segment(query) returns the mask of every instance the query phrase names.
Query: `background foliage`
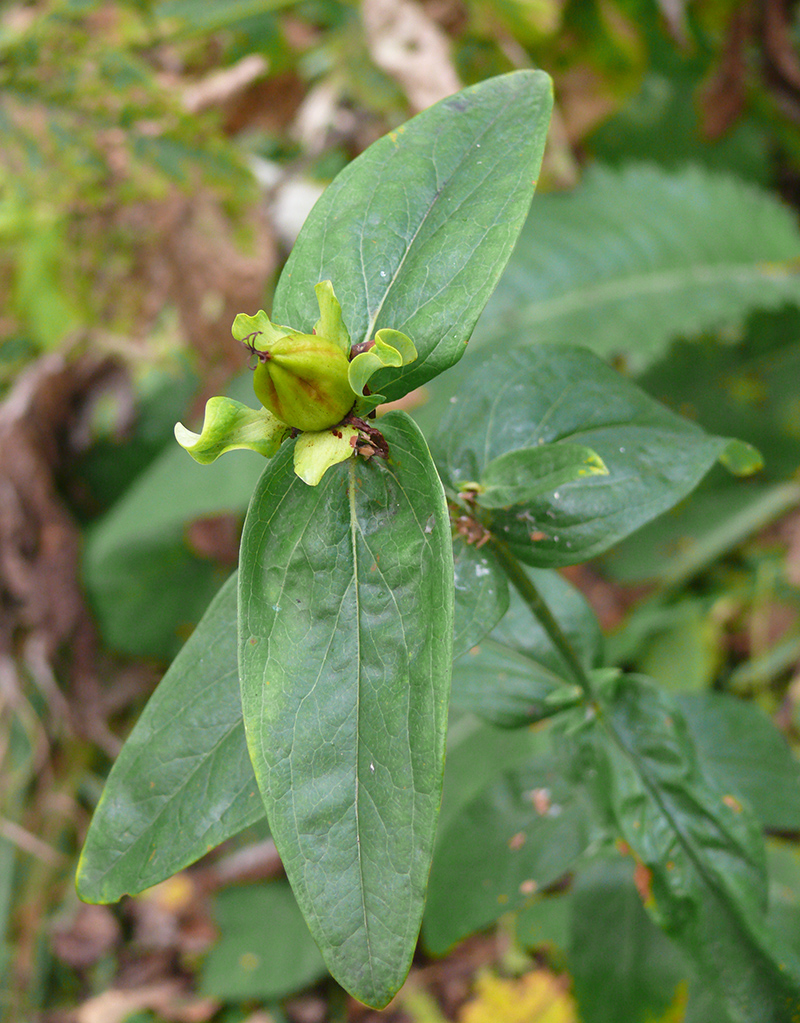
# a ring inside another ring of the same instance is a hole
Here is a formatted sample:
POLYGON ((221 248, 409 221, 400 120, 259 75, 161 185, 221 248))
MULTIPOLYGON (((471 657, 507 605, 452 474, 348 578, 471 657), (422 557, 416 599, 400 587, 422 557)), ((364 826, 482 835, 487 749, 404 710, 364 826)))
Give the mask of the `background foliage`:
MULTIPOLYGON (((250 379, 226 383, 243 365, 229 332, 234 313, 263 305, 311 201, 334 174, 379 136, 450 90, 517 67, 540 66, 555 76, 557 108, 539 193, 513 261, 478 326, 461 370, 428 384, 413 414, 429 436, 458 411, 450 400, 473 367, 523 329, 536 339, 590 347, 665 404, 717 436, 739 436, 761 449, 765 468, 745 483, 716 470, 679 506, 583 568, 566 569, 571 621, 588 667, 604 642, 607 661, 651 676, 661 689, 613 725, 622 733, 667 700, 678 702, 699 752, 698 772, 755 809, 768 837, 771 928, 799 952, 798 780, 800 621, 800 404, 800 235, 797 228, 800 25, 782 4, 765 3, 758 17, 749 4, 484 0, 395 4, 275 0, 123 2, 6 3, 0 22, 0 279, 5 300, 0 315, 0 475, 2 807, 0 811, 0 1012, 6 1018, 87 1019, 102 1006, 116 1018, 180 1019, 187 996, 197 1019, 242 1020, 262 1006, 276 1020, 364 1018, 328 980, 279 873, 259 808, 249 804, 247 763, 236 821, 206 843, 249 826, 217 855, 152 892, 112 909, 79 906, 71 889, 77 852, 108 768, 158 678, 234 565, 237 535, 261 464, 241 452, 201 469, 170 443, 172 424, 220 390, 243 398, 250 379), (290 962, 254 939, 254 924, 268 912, 292 938, 290 962), (605 638, 585 626, 585 599, 599 611, 605 638)), ((387 1020, 514 1019, 514 1005, 547 1005, 553 1019, 636 1019, 720 1019, 713 994, 641 909, 643 851, 630 844, 583 859, 585 816, 580 786, 558 789, 564 749, 541 733, 500 731, 519 711, 515 665, 550 683, 559 655, 529 631, 520 636, 514 605, 488 641, 476 647, 477 624, 499 619, 508 601, 485 549, 456 546, 456 577, 485 579, 483 602, 462 613, 444 801, 418 967, 387 1020), (455 885, 491 862, 490 884, 455 885), (487 677, 503 682, 491 707, 480 701, 487 677), (479 965, 494 971, 472 991, 469 979, 479 965), (530 855, 523 872, 514 846, 520 834, 530 855), (490 927, 442 959, 466 935, 490 927)), ((623 792, 628 764, 601 764, 623 792)), ((215 692, 216 727, 225 735, 224 705, 215 692)), ((191 666, 191 642, 175 666, 191 666)), ((188 771, 175 787, 202 779, 188 771)))

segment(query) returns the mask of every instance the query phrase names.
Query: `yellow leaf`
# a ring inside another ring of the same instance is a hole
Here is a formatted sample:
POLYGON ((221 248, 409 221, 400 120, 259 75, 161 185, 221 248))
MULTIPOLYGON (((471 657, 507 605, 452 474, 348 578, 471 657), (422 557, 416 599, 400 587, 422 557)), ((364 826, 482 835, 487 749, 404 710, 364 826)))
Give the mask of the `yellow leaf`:
POLYGON ((536 970, 517 979, 503 979, 490 974, 479 976, 476 982, 476 997, 462 1007, 458 1018, 460 1023, 534 1023, 576 1023, 577 1018, 574 1001, 561 979, 546 970, 536 970))

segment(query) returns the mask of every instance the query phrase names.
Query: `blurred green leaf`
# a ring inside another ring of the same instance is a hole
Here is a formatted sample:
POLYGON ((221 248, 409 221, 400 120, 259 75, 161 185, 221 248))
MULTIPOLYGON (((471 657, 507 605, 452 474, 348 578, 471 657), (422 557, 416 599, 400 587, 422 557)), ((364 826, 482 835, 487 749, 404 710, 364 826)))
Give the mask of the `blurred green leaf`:
POLYGON ((571 929, 568 963, 573 979, 573 988, 583 1023, 648 1023, 660 1019, 674 999, 679 985, 686 987, 689 968, 679 950, 649 918, 633 880, 633 863, 600 857, 589 867, 579 872, 571 896, 571 929))
POLYGON ((178 36, 202 35, 234 27, 239 23, 255 16, 271 12, 291 5, 297 0, 162 0, 154 5, 154 13, 157 18, 174 22, 178 36))
POLYGON ((682 710, 697 751, 704 775, 719 791, 730 792, 748 803, 764 827, 783 832, 800 832, 800 764, 793 755, 785 738, 759 707, 754 704, 722 693, 682 693, 676 700, 682 710))
POLYGON ((730 430, 762 451, 765 465, 758 477, 742 483, 717 470, 710 473, 690 500, 630 538, 604 557, 604 570, 621 581, 651 580, 675 588, 785 513, 800 500, 800 487, 785 480, 800 466, 800 401, 796 381, 800 376, 800 313, 785 309, 781 313, 752 315, 742 340, 734 346, 711 339, 699 344, 681 343, 639 379, 640 384, 657 399, 690 417, 706 430, 723 435, 730 430))
POLYGON ((674 691, 698 690, 711 685, 715 679, 723 654, 721 629, 710 614, 707 602, 686 596, 661 612, 661 624, 637 654, 637 664, 644 674, 652 678, 665 688, 674 691))
POLYGON ((524 758, 481 790, 479 794, 459 809, 458 815, 439 831, 429 884, 424 926, 425 945, 435 954, 443 954, 461 938, 497 920, 505 912, 519 908, 539 890, 557 881, 571 866, 588 844, 587 810, 581 788, 564 779, 556 759, 547 753, 547 736, 543 733, 536 742, 537 754, 526 753, 524 758))
MULTIPOLYGON (((262 458, 250 452, 233 452, 209 466, 198 465, 176 442, 169 445, 134 482, 110 511, 87 531, 83 553, 84 582, 105 639, 113 648, 138 655, 166 657, 177 652, 180 632, 194 625, 223 580, 214 562, 197 557, 189 548, 185 529, 194 520, 227 513, 244 513, 264 463, 262 458)), ((231 390, 251 388, 250 378, 231 390)))
POLYGON ((231 1001, 280 998, 306 987, 327 973, 321 954, 308 929, 288 883, 282 880, 267 883, 245 885, 221 891, 214 899, 213 916, 220 932, 220 939, 212 948, 202 967, 200 991, 205 996, 231 1001))
POLYGON ((518 943, 525 949, 532 951, 541 951, 543 946, 551 951, 566 952, 569 944, 573 907, 572 888, 543 895, 529 900, 518 912, 515 919, 515 936, 518 943))
POLYGON ((772 928, 793 950, 796 955, 800 955, 800 849, 796 842, 781 841, 776 839, 770 839, 767 844, 767 850, 770 885, 769 923, 772 928))
POLYGON ((447 753, 442 804, 439 821, 439 834, 443 833, 460 815, 462 807, 473 800, 505 771, 521 761, 544 752, 541 734, 528 729, 506 730, 487 724, 473 715, 451 707, 447 744, 447 753))

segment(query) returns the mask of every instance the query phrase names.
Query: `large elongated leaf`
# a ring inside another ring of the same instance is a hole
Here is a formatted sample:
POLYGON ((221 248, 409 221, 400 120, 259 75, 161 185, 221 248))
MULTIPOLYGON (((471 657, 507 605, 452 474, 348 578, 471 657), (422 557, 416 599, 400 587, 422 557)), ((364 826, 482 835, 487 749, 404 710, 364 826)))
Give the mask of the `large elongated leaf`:
POLYGON ((732 794, 724 794, 707 786, 697 766, 693 746, 677 704, 645 680, 620 677, 603 692, 599 727, 593 731, 599 769, 594 790, 626 842, 650 872, 652 911, 698 966, 704 981, 725 1003, 731 1018, 739 1023, 788 1023, 800 1009, 800 971, 790 949, 779 948, 765 924, 766 884, 764 850, 758 826, 732 794))
POLYGON ((236 643, 237 585, 235 574, 226 582, 154 693, 113 767, 94 815, 78 869, 78 890, 82 899, 92 902, 114 902, 126 893, 134 894, 170 876, 261 817, 264 813, 246 747, 239 694, 236 643))
MULTIPOLYGON (((563 704, 552 701, 555 691, 563 692, 565 699, 581 699, 581 689, 575 683, 572 671, 517 593, 512 589, 509 610, 492 632, 454 662, 452 700, 454 706, 474 713, 495 724, 507 727, 517 727, 555 714, 563 704)), ((531 577, 544 601, 550 608, 586 670, 594 668, 599 661, 602 639, 597 619, 582 595, 556 573, 544 570, 530 570, 531 577)))
POLYGON ((752 309, 777 308, 787 302, 800 303, 800 233, 792 213, 769 195, 738 180, 696 167, 677 172, 644 165, 617 171, 601 168, 590 169, 581 185, 571 193, 539 198, 523 231, 518 247, 476 333, 476 342, 524 336, 530 340, 586 345, 605 357, 623 353, 633 368, 642 368, 665 351, 673 339, 740 321, 752 309))
POLYGON ((444 480, 455 492, 466 482, 480 479, 487 464, 507 452, 553 442, 574 440, 598 453, 609 472, 561 485, 550 494, 493 515, 490 528, 530 565, 550 567, 576 563, 604 550, 674 504, 690 492, 730 443, 727 439, 712 436, 663 407, 586 350, 548 345, 531 347, 509 346, 491 355, 482 353, 472 366, 472 386, 453 398, 442 420, 438 434, 444 480))
POLYGON ((422 436, 405 413, 391 413, 380 422, 391 452, 388 461, 352 459, 331 469, 318 487, 310 488, 290 474, 288 445, 269 466, 256 490, 245 525, 240 568, 240 668, 243 709, 248 745, 276 842, 300 906, 334 976, 363 1002, 384 1006, 401 985, 409 966, 419 928, 441 790, 453 637, 453 564, 449 522, 443 490, 422 436))
POLYGON ((377 142, 339 174, 312 210, 292 252, 275 294, 274 319, 309 332, 317 317, 313 288, 320 280, 332 279, 353 343, 372 339, 379 328, 393 328, 409 335, 419 352, 418 360, 402 370, 388 370, 376 376, 372 389, 394 400, 459 360, 475 323, 508 260, 529 207, 541 161, 552 102, 550 78, 542 72, 519 71, 486 81, 442 101, 377 142))

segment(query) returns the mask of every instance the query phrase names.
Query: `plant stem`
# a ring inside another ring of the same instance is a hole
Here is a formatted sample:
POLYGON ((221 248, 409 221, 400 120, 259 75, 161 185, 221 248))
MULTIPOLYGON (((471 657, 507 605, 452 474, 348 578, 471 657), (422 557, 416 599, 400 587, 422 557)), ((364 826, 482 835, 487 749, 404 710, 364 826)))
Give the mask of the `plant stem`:
POLYGON ((567 663, 575 680, 581 687, 588 698, 595 699, 592 684, 571 642, 565 634, 523 567, 505 543, 492 534, 489 543, 509 579, 534 616, 546 632, 551 642, 567 663))

